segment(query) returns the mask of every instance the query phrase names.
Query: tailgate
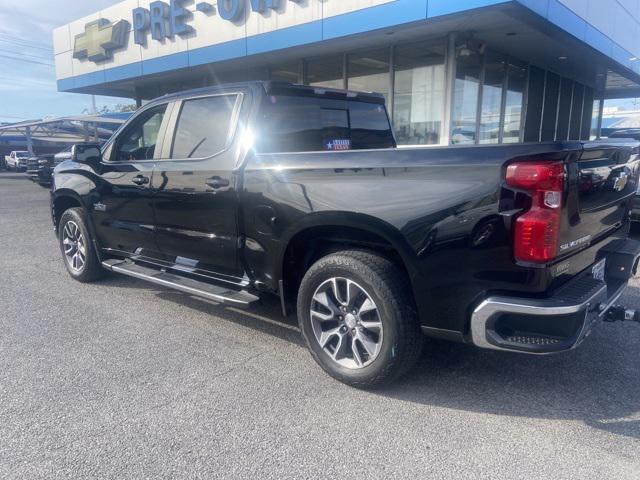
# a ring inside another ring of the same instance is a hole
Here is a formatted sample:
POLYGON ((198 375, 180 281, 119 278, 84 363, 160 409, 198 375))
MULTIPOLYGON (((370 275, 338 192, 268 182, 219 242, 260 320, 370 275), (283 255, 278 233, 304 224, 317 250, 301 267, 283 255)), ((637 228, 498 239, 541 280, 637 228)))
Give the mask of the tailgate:
POLYGON ((584 144, 584 148, 577 161, 568 164, 569 184, 566 215, 560 234, 560 255, 567 254, 573 250, 601 240, 615 231, 628 220, 630 203, 638 187, 639 159, 639 142, 622 140, 611 142, 600 141, 584 144))

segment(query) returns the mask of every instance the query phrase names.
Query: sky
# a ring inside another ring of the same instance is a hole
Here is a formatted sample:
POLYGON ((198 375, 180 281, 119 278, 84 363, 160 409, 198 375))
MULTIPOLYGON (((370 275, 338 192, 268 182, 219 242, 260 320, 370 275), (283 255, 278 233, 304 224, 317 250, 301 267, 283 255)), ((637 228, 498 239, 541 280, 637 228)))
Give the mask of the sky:
MULTIPOLYGON (((118 0, 0 0, 0 122, 13 122, 50 116, 58 116, 80 114, 86 109, 90 111, 92 107, 91 96, 82 94, 57 92, 53 54, 52 32, 55 28, 119 2, 118 0)), ((97 107, 107 106, 111 107, 120 103, 130 103, 127 99, 97 96, 96 101, 97 107)), ((616 106, 626 109, 636 109, 640 102, 624 101, 608 102, 607 105, 616 106)))
MULTIPOLYGON (((80 114, 86 109, 92 109, 91 96, 82 94, 57 92, 53 54, 52 30, 55 28, 119 2, 119 0, 0 0, 0 122, 9 122, 53 116, 80 114)), ((119 103, 132 103, 125 99, 109 97, 96 97, 97 106, 112 106, 119 103)))

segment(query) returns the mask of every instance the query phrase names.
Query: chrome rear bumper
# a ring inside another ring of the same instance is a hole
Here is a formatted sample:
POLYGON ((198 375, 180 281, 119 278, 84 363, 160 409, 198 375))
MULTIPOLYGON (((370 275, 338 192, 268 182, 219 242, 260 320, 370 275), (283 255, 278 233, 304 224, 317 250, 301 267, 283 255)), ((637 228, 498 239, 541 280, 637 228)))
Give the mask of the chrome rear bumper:
POLYGON ((590 268, 561 287, 549 298, 537 299, 500 296, 491 296, 482 301, 474 310, 471 316, 470 331, 472 343, 481 348, 536 354, 546 354, 562 352, 577 347, 591 331, 595 323, 603 318, 611 307, 615 305, 624 291, 630 278, 638 274, 638 262, 640 258, 640 242, 632 240, 625 240, 615 244, 613 248, 603 252, 601 258, 607 258, 607 266, 604 282, 592 277, 590 268))

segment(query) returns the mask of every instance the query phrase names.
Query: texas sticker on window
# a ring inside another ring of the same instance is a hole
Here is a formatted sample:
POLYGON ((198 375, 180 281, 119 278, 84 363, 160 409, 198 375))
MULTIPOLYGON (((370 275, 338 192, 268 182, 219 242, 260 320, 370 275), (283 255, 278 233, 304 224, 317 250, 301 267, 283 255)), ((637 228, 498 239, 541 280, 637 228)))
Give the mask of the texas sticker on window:
POLYGON ((325 143, 326 150, 331 150, 335 151, 342 150, 351 150, 351 139, 336 139, 334 140, 330 140, 325 143))

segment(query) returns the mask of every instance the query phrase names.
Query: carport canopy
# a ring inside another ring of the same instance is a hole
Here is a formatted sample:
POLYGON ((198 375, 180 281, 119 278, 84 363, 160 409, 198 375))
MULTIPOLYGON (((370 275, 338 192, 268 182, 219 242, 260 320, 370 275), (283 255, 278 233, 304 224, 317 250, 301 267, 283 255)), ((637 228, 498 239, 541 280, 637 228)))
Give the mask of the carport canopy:
POLYGON ((26 136, 28 150, 33 156, 33 140, 69 143, 87 142, 91 140, 98 142, 109 138, 118 127, 126 121, 127 114, 118 114, 110 116, 86 115, 69 116, 26 121, 11 124, 0 127, 0 142, 3 136, 26 136))

